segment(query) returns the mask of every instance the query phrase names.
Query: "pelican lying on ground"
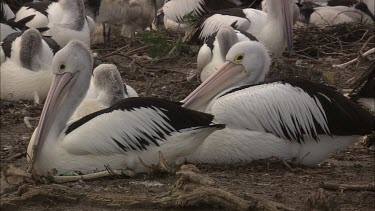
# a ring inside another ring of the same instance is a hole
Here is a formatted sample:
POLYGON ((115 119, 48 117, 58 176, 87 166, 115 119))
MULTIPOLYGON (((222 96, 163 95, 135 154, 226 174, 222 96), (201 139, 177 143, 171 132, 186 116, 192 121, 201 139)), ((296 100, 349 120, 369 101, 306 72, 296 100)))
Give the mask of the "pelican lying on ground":
POLYGON ((331 87, 309 81, 296 79, 276 80, 255 84, 264 80, 270 65, 270 58, 263 45, 257 42, 245 41, 236 44, 231 48, 226 57, 227 62, 217 72, 204 82, 184 100, 184 107, 208 112, 215 116, 215 122, 226 124, 226 128, 215 132, 206 139, 194 154, 186 158, 187 162, 200 163, 215 163, 224 164, 244 162, 275 157, 285 160, 295 161, 305 165, 316 165, 328 158, 335 152, 351 145, 358 137, 371 133, 374 129, 374 116, 336 91, 331 87))
POLYGON ((248 33, 241 31, 235 30, 231 27, 224 27, 219 30, 217 34, 216 33, 208 38, 207 42, 200 48, 197 58, 197 64, 198 72, 200 72, 200 78, 203 83, 206 79, 214 73, 224 64, 226 55, 231 47, 237 42, 246 41, 258 41, 255 37, 248 33))
POLYGON ((216 11, 203 17, 198 20, 195 27, 195 31, 190 40, 195 43, 200 43, 207 40, 211 36, 219 31, 219 29, 225 26, 233 26, 233 28, 249 33, 255 36, 261 43, 265 45, 273 57, 280 57, 288 43, 288 49, 291 50, 293 42, 292 18, 293 14, 291 12, 295 5, 293 1, 287 0, 279 0, 275 1, 271 0, 267 0, 268 9, 268 13, 253 9, 242 9, 234 8, 226 10, 216 11))
POLYGON ((246 0, 242 1, 234 0, 170 0, 163 6, 163 10, 165 14, 166 19, 173 21, 177 23, 184 23, 187 15, 201 16, 211 12, 231 8, 246 8, 250 7, 255 9, 259 7, 262 0, 246 0))
POLYGON ((77 119, 86 116, 91 113, 107 108, 113 105, 117 102, 123 99, 131 97, 138 97, 138 95, 133 88, 123 83, 121 76, 115 65, 111 64, 102 64, 94 69, 93 74, 91 81, 90 86, 85 98, 76 110, 71 119, 77 119))
POLYGON ((213 115, 182 108, 178 103, 154 98, 130 98, 119 101, 109 108, 93 113, 67 125, 67 122, 83 99, 89 87, 92 67, 92 57, 90 52, 83 43, 73 40, 54 56, 52 69, 54 79, 42 112, 39 124, 30 141, 28 151, 30 165, 28 170, 34 174, 47 176, 56 171, 58 175, 78 171, 84 174, 105 170, 108 166, 112 169, 129 169, 137 173, 146 171, 144 163, 148 165, 158 163, 159 151, 163 154, 166 161, 173 162, 181 156, 186 156, 196 149, 209 134, 225 126, 212 123, 213 115))
POLYGON ((351 23, 356 22, 361 23, 374 24, 374 16, 373 9, 369 9, 374 7, 374 0, 366 2, 361 2, 357 4, 352 7, 342 6, 331 6, 333 7, 326 6, 318 7, 304 6, 304 3, 302 3, 301 8, 301 14, 304 20, 308 24, 312 24, 320 27, 324 27, 328 26, 341 24, 346 23, 351 23))
POLYGON ((4 40, 3 49, 7 58, 0 68, 1 78, 1 99, 14 100, 34 100, 38 103, 46 98, 52 79, 52 73, 50 70, 53 56, 59 49, 58 44, 49 38, 44 37, 35 29, 30 29, 22 33, 15 33, 10 35, 4 40))
POLYGON ((3 50, 6 60, 10 59, 24 68, 29 69, 33 71, 38 71, 42 69, 48 69, 52 63, 52 59, 55 54, 60 50, 60 46, 52 38, 40 35, 40 32, 35 29, 28 29, 28 33, 22 32, 16 32, 9 35, 3 40, 2 45, 3 50))
POLYGON ((90 36, 95 29, 95 24, 93 20, 85 15, 85 8, 82 0, 60 0, 57 2, 36 2, 27 4, 20 9, 16 14, 16 21, 32 15, 36 15, 31 21, 26 24, 29 28, 47 28, 43 35, 52 37, 59 45, 63 47, 72 39, 79 40, 90 46, 90 36))

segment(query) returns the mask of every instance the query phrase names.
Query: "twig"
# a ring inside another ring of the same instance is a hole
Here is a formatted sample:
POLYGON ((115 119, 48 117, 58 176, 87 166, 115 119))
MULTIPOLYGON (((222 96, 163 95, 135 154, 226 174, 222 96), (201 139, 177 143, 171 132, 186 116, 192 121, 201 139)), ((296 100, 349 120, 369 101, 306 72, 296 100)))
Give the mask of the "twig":
POLYGON ((365 185, 355 185, 343 184, 339 184, 327 182, 321 182, 319 186, 324 189, 334 191, 341 190, 358 191, 375 191, 375 184, 373 183, 365 185))
POLYGON ((82 180, 92 180, 105 177, 112 176, 124 176, 133 177, 134 175, 134 173, 129 170, 112 170, 110 171, 107 170, 103 171, 90 174, 73 176, 52 176, 47 178, 51 179, 53 182, 57 183, 61 183, 72 182, 82 180))
MULTIPOLYGON (((332 67, 337 68, 344 68, 350 65, 351 64, 355 63, 359 58, 358 57, 354 59, 345 63, 337 65, 332 65, 332 67)), ((365 53, 361 56, 366 57, 371 54, 375 53, 375 48, 373 48, 365 52, 365 53)))
POLYGON ((9 162, 13 160, 17 159, 26 155, 26 153, 24 152, 20 153, 17 153, 10 157, 5 160, 8 162, 9 162))

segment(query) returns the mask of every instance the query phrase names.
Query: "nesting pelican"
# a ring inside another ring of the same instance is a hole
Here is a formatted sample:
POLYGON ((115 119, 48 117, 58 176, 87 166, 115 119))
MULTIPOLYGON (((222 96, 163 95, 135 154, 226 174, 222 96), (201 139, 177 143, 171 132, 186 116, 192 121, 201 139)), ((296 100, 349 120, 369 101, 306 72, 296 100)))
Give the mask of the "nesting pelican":
POLYGON ((74 39, 79 40, 90 46, 90 34, 94 31, 95 27, 93 20, 85 15, 85 8, 82 0, 60 0, 57 2, 35 2, 24 5, 16 14, 16 21, 32 15, 36 16, 25 25, 31 28, 44 28, 48 29, 42 34, 46 36, 50 36, 62 47, 66 45, 69 41, 74 39))
POLYGON ((52 66, 52 71, 55 76, 42 112, 38 127, 34 132, 28 147, 29 163, 30 161, 29 171, 34 174, 47 176, 54 172, 60 175, 76 171, 86 174, 104 170, 109 166, 113 169, 129 169, 137 173, 146 171, 145 164, 149 165, 158 163, 159 151, 163 154, 166 161, 173 162, 181 156, 185 156, 194 151, 209 134, 224 127, 212 123, 213 116, 203 113, 183 108, 178 103, 152 98, 130 98, 119 101, 110 107, 88 115, 70 124, 66 124, 83 99, 89 87, 92 67, 92 55, 85 45, 77 41, 72 41, 55 55, 52 66))
POLYGON ((270 58, 265 48, 261 43, 252 41, 246 41, 235 44, 226 55, 226 63, 213 75, 204 82, 183 101, 184 107, 208 112, 215 116, 215 122, 226 124, 226 128, 215 132, 206 139, 194 154, 186 158, 187 162, 200 163, 214 163, 225 164, 245 162, 273 157, 285 160, 295 161, 304 165, 316 165, 328 158, 336 151, 344 149, 354 143, 358 137, 371 133, 374 129, 374 116, 357 104, 348 99, 331 87, 305 80, 293 79, 271 80, 259 83, 263 81, 270 65, 270 58))
POLYGON ((42 101, 46 98, 52 79, 52 74, 50 70, 53 56, 59 49, 59 45, 49 38, 44 37, 35 29, 30 29, 22 33, 15 33, 8 36, 4 41, 2 46, 6 57, 5 62, 1 64, 1 98, 9 100, 29 100, 42 101))

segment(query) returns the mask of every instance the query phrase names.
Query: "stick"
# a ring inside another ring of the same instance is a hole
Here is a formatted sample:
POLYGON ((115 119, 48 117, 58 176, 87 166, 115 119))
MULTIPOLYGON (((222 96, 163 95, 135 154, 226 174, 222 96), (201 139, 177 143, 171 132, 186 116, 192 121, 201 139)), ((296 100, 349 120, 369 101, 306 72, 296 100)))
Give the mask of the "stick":
POLYGON ((340 184, 326 182, 322 182, 319 186, 324 189, 334 191, 341 190, 358 191, 375 191, 375 183, 373 183, 365 185, 358 185, 340 184))
MULTIPOLYGON (((348 62, 342 64, 336 65, 332 65, 332 67, 337 68, 344 68, 351 64, 355 63, 358 59, 358 57, 348 62)), ((363 57, 366 57, 371 54, 375 53, 375 48, 373 48, 367 51, 363 54, 363 57)))
POLYGON ((26 155, 26 153, 24 152, 20 153, 17 153, 10 157, 5 160, 8 162, 9 162, 15 159, 17 159, 21 157, 26 155))
POLYGON ((103 171, 95 173, 83 175, 71 176, 51 176, 50 178, 53 182, 57 183, 61 183, 72 182, 82 180, 91 180, 105 177, 117 175, 115 176, 126 176, 133 177, 134 175, 134 173, 129 170, 110 170, 112 171, 105 170, 107 171, 103 171))
MULTIPOLYGON (((124 49, 130 46, 128 45, 125 46, 120 48, 110 53, 100 57, 100 59, 108 57, 114 55, 124 49)), ((125 53, 125 55, 128 55, 135 52, 139 50, 142 50, 147 48, 147 46, 144 46, 137 48, 125 53)))

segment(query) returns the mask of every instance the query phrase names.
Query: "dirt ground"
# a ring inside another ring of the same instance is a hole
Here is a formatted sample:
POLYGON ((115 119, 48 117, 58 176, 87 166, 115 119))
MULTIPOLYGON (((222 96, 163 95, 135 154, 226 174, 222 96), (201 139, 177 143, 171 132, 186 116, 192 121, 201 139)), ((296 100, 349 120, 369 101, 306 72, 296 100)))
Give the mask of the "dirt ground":
MULTIPOLYGON (((314 168, 295 165, 289 167, 279 160, 264 160, 251 163, 228 166, 198 165, 200 172, 216 181, 214 187, 220 188, 246 200, 254 196, 286 205, 297 210, 307 210, 308 199, 317 194, 322 182, 329 182, 354 185, 367 185, 375 182, 375 153, 359 142, 347 150, 337 154, 319 166, 314 168)), ((171 210, 182 210, 183 205, 165 206, 155 202, 169 194, 178 177, 174 174, 155 175, 137 175, 131 178, 125 177, 114 177, 91 181, 82 181, 58 185, 25 183, 1 193, 1 210, 155 210, 167 207, 171 210)), ((95 64, 106 63, 113 63, 117 65, 126 83, 136 89, 141 96, 152 96, 176 101, 181 100, 200 83, 195 79, 187 80, 195 70, 198 47, 180 43, 176 45, 176 40, 183 35, 164 31, 162 36, 168 40, 164 43, 140 36, 132 39, 118 39, 112 42, 112 48, 102 45, 95 45, 92 50, 98 54, 95 64), (162 51, 169 52, 171 46, 178 46, 172 53, 155 58, 148 56, 154 54, 152 48, 166 48, 162 51)), ((344 69, 332 68, 332 64, 339 64, 357 57, 359 51, 368 37, 375 32, 371 27, 355 28, 355 33, 347 31, 346 41, 342 30, 336 35, 330 31, 321 31, 315 38, 311 37, 318 30, 303 27, 295 30, 295 52, 291 55, 285 53, 282 58, 273 63, 269 77, 291 77, 304 78, 329 84, 341 89, 348 89, 354 77, 358 77, 368 67, 369 61, 364 59, 358 66, 352 65, 344 69), (329 39, 338 40, 341 44, 334 43, 329 39)), ((1 170, 5 169, 7 165, 12 164, 23 169, 27 168, 26 149, 33 130, 27 127, 23 120, 25 116, 38 117, 42 110, 42 105, 37 105, 31 102, 11 102, 1 101, 1 121, 0 136, 1 170)), ((375 210, 375 192, 362 190, 358 191, 343 190, 333 191, 327 190, 326 194, 332 205, 330 210, 375 210)), ((195 210, 219 210, 220 206, 209 200, 205 203, 195 204, 195 210)), ((364 50, 374 47, 373 40, 364 50)), ((35 127, 38 120, 31 121, 35 127)))

